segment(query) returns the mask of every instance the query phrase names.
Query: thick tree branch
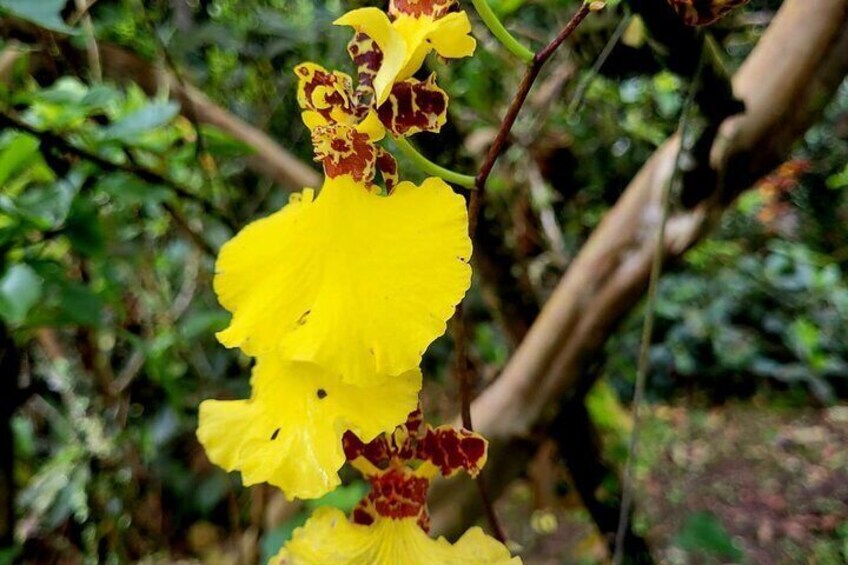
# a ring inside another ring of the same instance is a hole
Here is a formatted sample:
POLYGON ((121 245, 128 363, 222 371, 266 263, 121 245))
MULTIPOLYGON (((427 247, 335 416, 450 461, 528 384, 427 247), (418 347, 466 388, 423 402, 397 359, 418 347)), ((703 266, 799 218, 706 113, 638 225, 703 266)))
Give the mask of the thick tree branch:
MULTIPOLYGON (((476 399, 471 409, 477 430, 489 439, 491 447, 489 466, 500 471, 496 480, 488 481, 494 494, 521 470, 515 461, 536 435, 548 429, 557 405, 579 385, 584 390, 585 368, 596 359, 614 328, 639 302, 647 285, 658 229, 662 189, 671 174, 680 139, 675 136, 665 143, 644 166, 580 252, 498 380, 476 399)), ((715 181, 708 195, 693 209, 672 214, 665 237, 667 258, 673 261, 698 242, 737 195, 786 157, 792 145, 817 119, 848 71, 848 4, 843 0, 787 0, 757 47, 733 79, 734 95, 745 103, 745 113, 722 121, 709 155, 715 181)), ((432 493, 434 531, 457 532, 476 515, 475 493, 465 485, 441 483, 432 493)))

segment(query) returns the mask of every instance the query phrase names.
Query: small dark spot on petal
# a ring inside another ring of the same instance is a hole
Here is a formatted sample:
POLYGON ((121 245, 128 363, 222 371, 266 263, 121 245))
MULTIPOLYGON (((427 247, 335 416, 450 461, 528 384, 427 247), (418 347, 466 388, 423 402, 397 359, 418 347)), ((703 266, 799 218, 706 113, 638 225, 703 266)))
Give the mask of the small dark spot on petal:
POLYGON ((280 431, 280 428, 278 428, 272 433, 271 438, 272 441, 276 439, 277 438, 280 431))
POLYGON ((297 322, 298 325, 304 325, 306 322, 308 317, 311 312, 311 310, 306 310, 300 317, 297 322))
POLYGON ((323 399, 327 397, 327 392, 323 389, 322 388, 317 390, 317 396, 319 399, 323 399))

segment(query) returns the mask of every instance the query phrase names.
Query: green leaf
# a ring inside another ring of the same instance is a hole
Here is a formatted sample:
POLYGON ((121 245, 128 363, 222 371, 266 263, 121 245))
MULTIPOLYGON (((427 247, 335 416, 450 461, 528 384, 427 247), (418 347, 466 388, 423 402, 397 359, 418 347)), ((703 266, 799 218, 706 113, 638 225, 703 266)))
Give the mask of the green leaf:
POLYGON ((74 199, 81 187, 84 180, 83 175, 77 171, 72 171, 67 177, 58 180, 47 186, 37 186, 29 188, 18 198, 13 202, 17 213, 44 230, 51 229, 63 223, 67 217, 74 199))
POLYGON ((203 311, 187 315, 181 325, 181 333, 183 338, 189 340, 193 340, 201 336, 210 336, 216 332, 225 329, 229 323, 231 316, 222 310, 217 310, 203 311))
POLYGON ((846 165, 844 169, 840 172, 833 175, 827 178, 826 183, 827 187, 831 189, 836 190, 848 187, 848 165, 846 165))
POLYGON ((66 4, 66 0, 0 0, 0 10, 31 22, 41 27, 67 34, 77 34, 74 29, 66 25, 60 14, 66 4))
POLYGON ((84 326, 95 327, 100 325, 102 304, 100 298, 89 288, 79 283, 69 281, 62 288, 60 292, 59 317, 59 322, 67 322, 84 326))
POLYGON ((101 177, 96 188, 105 192, 122 206, 133 206, 141 204, 153 205, 163 201, 169 197, 171 193, 167 188, 147 183, 128 173, 119 172, 101 177))
POLYGON ((255 153, 255 149, 251 146, 241 141, 234 139, 228 134, 217 128, 203 124, 200 128, 207 150, 212 154, 218 157, 230 158, 246 156, 255 153))
POLYGON ((27 134, 18 134, 11 141, 7 147, 5 147, 0 155, 0 187, 6 186, 6 181, 37 158, 39 149, 39 141, 35 138, 27 134))
POLYGON ((733 542, 729 534, 719 519, 713 514, 709 512, 697 512, 687 517, 683 526, 675 538, 675 544, 688 551, 701 551, 712 555, 737 561, 743 557, 742 552, 733 542))
POLYGON ((87 256, 95 256, 101 254, 105 248, 105 236, 95 204, 87 199, 79 197, 75 199, 65 223, 64 232, 69 239, 74 249, 87 256))
POLYGON ((9 268, 0 281, 0 316, 11 325, 17 325, 23 322, 31 308, 38 302, 42 294, 42 278, 27 264, 18 264, 9 268))
POLYGON ((22 548, 19 546, 12 546, 10 547, 6 547, 0 548, 0 565, 4 565, 14 563, 16 563, 18 558, 22 551, 22 548))
POLYGON ((135 141, 142 134, 166 125, 174 119, 179 111, 179 104, 169 101, 167 102, 156 102, 143 107, 131 113, 107 127, 103 131, 104 139, 121 141, 129 143, 135 141))
POLYGON ((808 360, 812 358, 819 348, 820 338, 818 327, 812 322, 805 318, 798 318, 792 322, 789 328, 789 333, 790 339, 796 350, 803 359, 808 360))

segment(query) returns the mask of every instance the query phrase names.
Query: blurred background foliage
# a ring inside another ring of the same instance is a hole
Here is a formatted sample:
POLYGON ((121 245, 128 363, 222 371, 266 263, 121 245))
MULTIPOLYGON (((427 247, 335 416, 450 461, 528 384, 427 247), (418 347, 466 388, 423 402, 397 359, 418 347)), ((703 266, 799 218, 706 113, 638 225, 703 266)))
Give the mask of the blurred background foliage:
MULTIPOLYGON (((251 561, 271 555, 317 503, 351 508, 365 487, 355 481, 319 502, 291 505, 265 487, 241 488, 238 479, 210 466, 194 437, 197 407, 204 398, 244 397, 248 392, 249 359, 218 345, 213 334, 228 322, 210 287, 215 251, 238 227, 285 204, 287 192, 245 164, 253 149, 210 126, 200 126, 163 90, 145 93, 147 74, 164 67, 200 89, 221 106, 263 130, 304 161, 311 161, 311 147, 297 108, 292 67, 305 59, 351 72, 344 50, 348 32, 330 25, 343 11, 370 3, 359 0, 100 0, 76 23, 74 2, 0 0, 0 18, 28 22, 30 42, 21 43, 4 23, 2 51, 21 55, 3 68, 0 84, 0 318, 22 359, 23 375, 2 374, 2 394, 17 399, 9 423, 14 436, 16 539, 0 558, 42 563, 165 561, 186 557, 212 562, 251 561), (140 71, 128 61, 122 81, 106 80, 54 42, 58 34, 71 31, 70 44, 84 52, 90 29, 101 45, 114 45, 151 65, 140 71)), ((711 237, 662 279, 649 394, 656 403, 684 398, 702 408, 737 399, 766 398, 785 406, 829 406, 848 397, 848 84, 844 84, 821 124, 810 131, 790 161, 743 198, 711 237)), ((542 302, 587 237, 651 153, 676 128, 687 82, 662 67, 639 20, 632 18, 599 73, 592 68, 628 10, 622 3, 589 20, 534 92, 493 181, 489 219, 502 227, 503 238, 530 295, 542 302)), ((442 164, 470 172, 488 144, 523 70, 476 22, 480 48, 471 60, 429 63, 452 98, 450 119, 442 135, 418 139, 423 151, 442 164)), ((554 34, 577 6, 574 0, 499 0, 492 4, 519 37, 535 45, 554 34)), ((780 1, 756 1, 712 29, 733 70, 749 53, 780 1)), ((477 365, 488 379, 502 367, 514 345, 475 284, 471 297, 477 365)), ((642 314, 635 313, 608 346, 604 363, 608 382, 625 399, 632 387, 642 314)), ((451 340, 445 336, 428 353, 426 401, 431 413, 449 417, 456 409, 450 373, 451 340)), ((712 515, 692 514, 674 542, 680 551, 711 550, 735 560, 738 550, 712 515)), ((615 428, 615 397, 595 403, 594 417, 615 428)), ((402 175, 414 180, 422 176, 401 158, 402 175)))

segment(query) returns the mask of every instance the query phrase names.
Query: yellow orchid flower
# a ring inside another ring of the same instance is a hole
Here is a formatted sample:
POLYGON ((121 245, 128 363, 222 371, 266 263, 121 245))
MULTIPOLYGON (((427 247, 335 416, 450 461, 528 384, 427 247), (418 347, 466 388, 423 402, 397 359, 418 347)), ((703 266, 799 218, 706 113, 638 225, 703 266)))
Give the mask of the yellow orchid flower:
POLYGON ((487 460, 488 443, 479 434, 446 426, 432 427, 424 422, 421 411, 417 409, 390 434, 385 433, 366 443, 353 432, 344 433, 343 446, 347 460, 369 480, 372 488, 353 510, 351 522, 339 510, 327 507, 319 509, 302 528, 295 530, 292 538, 270 563, 276 565, 315 565, 329 563, 341 565, 463 565, 467 564, 516 565, 521 563, 521 559, 511 557, 506 547, 477 528, 470 529, 453 545, 443 538, 433 539, 428 536, 429 522, 426 501, 430 480, 438 474, 448 478, 463 470, 476 477, 487 460))
POLYGON ((509 550, 501 543, 485 534, 479 527, 471 528, 454 545, 441 537, 437 539, 430 538, 418 525, 413 517, 400 520, 381 519, 368 526, 350 523, 340 510, 328 506, 317 509, 304 526, 296 529, 291 540, 269 563, 275 565, 389 565, 521 565, 520 558, 510 556, 509 550))
POLYGON ((336 25, 349 26, 355 29, 357 36, 363 35, 371 39, 377 48, 371 59, 371 67, 377 70, 373 78, 373 87, 376 97, 376 105, 380 107, 388 98, 394 84, 410 77, 420 68, 427 55, 433 51, 445 58, 460 58, 472 55, 477 43, 470 35, 471 27, 467 14, 456 10, 456 0, 390 0, 389 15, 374 7, 360 8, 347 13, 335 21, 336 25))
POLYGON ((468 264, 471 252, 465 203, 442 179, 428 178, 420 187, 404 181, 388 196, 381 196, 349 175, 327 178, 317 198, 308 188, 277 213, 249 225, 222 248, 216 266, 214 288, 223 306, 234 314, 230 326, 217 336, 227 347, 241 347, 249 356, 275 352, 294 361, 312 362, 341 377, 343 382, 366 387, 416 368, 426 347, 446 330, 446 322, 470 285, 471 270, 468 264))
POLYGON ((422 376, 417 368, 402 374, 381 386, 359 387, 343 383, 337 375, 313 364, 286 361, 271 355, 259 358, 251 379, 253 394, 249 400, 206 400, 200 406, 197 436, 211 461, 229 471, 240 470, 245 485, 267 482, 281 488, 288 498, 317 498, 329 492, 340 484, 338 472, 346 460, 341 437, 347 430, 372 438, 395 427, 416 405, 422 376))
POLYGON ((449 426, 432 427, 424 422, 422 412, 418 408, 390 434, 383 434, 366 443, 353 432, 347 432, 343 437, 343 447, 347 461, 371 483, 371 491, 353 508, 352 519, 356 524, 369 525, 385 518, 399 520, 411 518, 425 531, 429 531, 430 521, 427 506, 427 495, 431 479, 437 476, 450 477, 462 471, 475 478, 487 461, 488 443, 482 436, 464 429, 457 430, 449 426))

